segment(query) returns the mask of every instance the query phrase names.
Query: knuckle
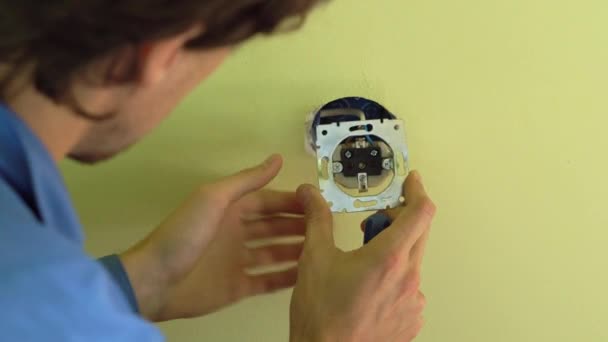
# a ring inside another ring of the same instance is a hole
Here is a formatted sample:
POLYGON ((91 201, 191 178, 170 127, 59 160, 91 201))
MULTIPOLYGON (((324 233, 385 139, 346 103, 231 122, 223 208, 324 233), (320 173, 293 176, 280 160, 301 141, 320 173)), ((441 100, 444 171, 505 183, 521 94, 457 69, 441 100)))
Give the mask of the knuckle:
POLYGON ((418 318, 413 327, 412 332, 414 335, 414 337, 418 336, 422 330, 424 326, 425 322, 424 323, 424 318, 420 317, 421 318, 418 318))
POLYGON ((319 205, 317 213, 318 213, 317 217, 322 220, 326 221, 331 219, 332 218, 332 214, 330 208, 323 202, 324 205, 319 205))
POLYGON ((413 342, 417 338, 421 331, 421 327, 419 330, 418 327, 415 325, 411 325, 413 326, 408 327, 404 334, 404 338, 403 342, 413 342))
POLYGON ((405 341, 410 342, 414 341, 418 336, 421 332, 424 326, 424 318, 420 317, 414 320, 409 326, 405 332, 405 341))
POLYGON ((422 292, 419 292, 419 295, 417 301, 417 308, 419 313, 422 313, 426 307, 427 303, 427 300, 425 296, 422 292))
POLYGON ((401 268, 402 261, 402 257, 400 252, 398 251, 391 251, 383 256, 381 263, 383 271, 388 273, 390 272, 391 273, 401 268))
POLYGON ((406 277, 403 283, 403 287, 402 292, 403 296, 407 298, 411 298, 416 296, 418 295, 420 286, 421 280, 420 274, 417 272, 413 272, 406 277))
POLYGON ((320 207, 310 208, 312 209, 309 215, 309 223, 316 225, 325 224, 332 221, 332 215, 329 209, 328 208, 319 206, 320 207))
POLYGON ((416 212, 417 212, 428 218, 432 218, 435 216, 437 208, 435 204, 428 196, 424 196, 418 201, 416 206, 415 208, 416 212))

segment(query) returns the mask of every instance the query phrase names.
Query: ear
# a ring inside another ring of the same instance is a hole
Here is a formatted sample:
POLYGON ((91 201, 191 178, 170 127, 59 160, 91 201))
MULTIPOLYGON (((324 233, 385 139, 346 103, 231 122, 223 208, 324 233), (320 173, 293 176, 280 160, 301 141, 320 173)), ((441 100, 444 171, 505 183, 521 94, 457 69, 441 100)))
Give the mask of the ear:
POLYGON ((160 40, 147 42, 140 44, 137 49, 135 58, 137 74, 136 77, 138 82, 143 86, 148 86, 156 84, 163 80, 182 52, 188 41, 201 35, 204 31, 202 23, 192 26, 189 30, 174 36, 160 40))

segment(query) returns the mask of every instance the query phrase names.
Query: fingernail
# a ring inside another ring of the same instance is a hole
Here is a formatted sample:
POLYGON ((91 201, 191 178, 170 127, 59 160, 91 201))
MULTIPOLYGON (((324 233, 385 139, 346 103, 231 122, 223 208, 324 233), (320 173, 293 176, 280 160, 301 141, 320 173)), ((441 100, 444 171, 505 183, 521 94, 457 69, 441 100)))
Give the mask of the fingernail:
POLYGON ((297 191, 297 195, 301 203, 305 204, 309 202, 311 197, 311 190, 309 185, 301 185, 297 191))
POLYGON ((274 154, 270 156, 261 164, 265 167, 267 167, 273 164, 279 156, 278 154, 274 154))
POLYGON ((415 170, 411 172, 412 175, 414 179, 415 180, 421 183, 422 183, 422 177, 418 171, 415 170))

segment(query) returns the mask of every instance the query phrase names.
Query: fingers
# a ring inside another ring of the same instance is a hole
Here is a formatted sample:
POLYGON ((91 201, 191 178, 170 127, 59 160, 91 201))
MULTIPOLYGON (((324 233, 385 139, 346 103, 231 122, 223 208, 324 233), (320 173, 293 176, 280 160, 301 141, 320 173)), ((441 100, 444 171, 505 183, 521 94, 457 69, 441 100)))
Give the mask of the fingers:
POLYGON ((299 243, 297 244, 280 244, 251 249, 250 252, 250 265, 247 267, 258 267, 271 265, 280 263, 296 261, 299 259, 303 249, 303 243, 299 243))
POLYGON ((243 199, 243 210, 245 214, 261 216, 266 215, 272 215, 280 213, 287 214, 303 214, 304 211, 298 200, 295 192, 285 192, 269 190, 263 190, 250 194, 243 199))
POLYGON ((261 164, 251 168, 243 170, 231 176, 225 178, 214 184, 213 187, 224 194, 228 199, 231 202, 238 199, 251 192, 261 189, 276 177, 282 166, 282 158, 278 155, 273 155, 261 164))
MULTIPOLYGON (((379 210, 378 213, 384 214, 390 218, 391 222, 394 222, 411 200, 410 196, 408 189, 410 185, 409 181, 414 180, 418 180, 421 184, 421 178, 420 174, 416 171, 412 171, 404 183, 402 187, 402 192, 405 199, 403 205, 394 208, 379 210)), ((361 226, 361 230, 364 231, 365 227, 366 220, 362 221, 361 226)))
POLYGON ((247 236, 247 240, 252 240, 277 237, 294 236, 304 236, 306 232, 306 222, 304 218, 273 217, 248 222, 246 232, 247 236))
POLYGON ((256 295, 274 292, 283 289, 293 287, 297 280, 298 271, 296 266, 287 270, 280 272, 249 276, 251 294, 256 295))
MULTIPOLYGON (((396 248, 403 250, 409 253, 429 228, 435 213, 435 206, 427 194, 422 183, 420 175, 416 172, 412 172, 405 181, 404 186, 404 195, 406 198, 406 208, 387 210, 386 212, 393 220, 391 226, 385 231, 389 234, 383 234, 385 242, 391 244, 396 248)), ((424 248, 417 248, 417 254, 423 252, 424 248)), ((424 243, 420 247, 424 247, 424 243)))
POLYGON ((330 245, 334 247, 333 224, 333 218, 330 209, 325 200, 317 189, 310 185, 303 185, 298 188, 297 193, 298 199, 303 207, 304 211, 307 228, 306 237, 307 241, 316 246, 330 245))

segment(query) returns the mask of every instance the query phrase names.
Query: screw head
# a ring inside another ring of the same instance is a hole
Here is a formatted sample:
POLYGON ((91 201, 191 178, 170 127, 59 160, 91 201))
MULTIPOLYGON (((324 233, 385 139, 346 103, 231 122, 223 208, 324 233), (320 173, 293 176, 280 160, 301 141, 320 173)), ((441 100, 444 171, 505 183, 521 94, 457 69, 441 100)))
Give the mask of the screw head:
POLYGON ((383 165, 383 169, 388 170, 392 170, 394 167, 394 163, 392 159, 388 158, 386 159, 384 159, 383 162, 382 167, 383 165))
POLYGON ((333 173, 341 173, 343 170, 343 164, 339 162, 333 162, 332 167, 333 173))
POLYGON ((370 154, 375 157, 378 155, 378 150, 372 150, 370 154))
POLYGON ((349 159, 352 157, 352 152, 350 151, 346 151, 345 153, 345 157, 349 159))

